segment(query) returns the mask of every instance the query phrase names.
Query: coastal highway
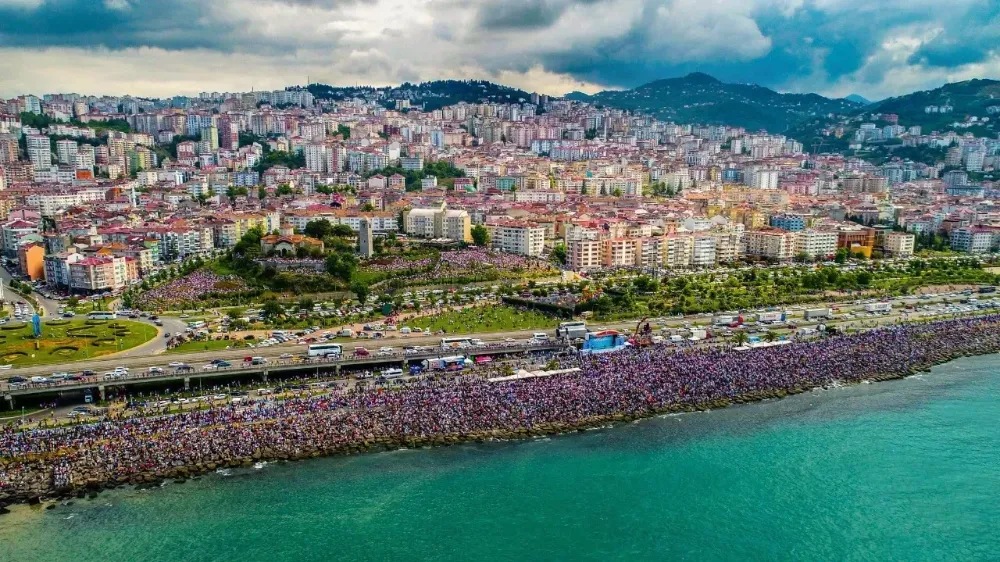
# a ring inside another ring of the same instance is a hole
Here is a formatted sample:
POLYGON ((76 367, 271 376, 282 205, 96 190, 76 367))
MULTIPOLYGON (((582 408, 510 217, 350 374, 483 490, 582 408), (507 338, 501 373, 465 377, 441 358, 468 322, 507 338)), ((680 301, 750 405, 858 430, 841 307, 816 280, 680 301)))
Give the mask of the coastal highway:
MULTIPOLYGON (((29 378, 33 376, 47 376, 57 372, 79 373, 84 370, 90 370, 102 374, 118 367, 126 367, 135 372, 145 370, 152 366, 166 367, 169 362, 182 362, 192 367, 197 371, 216 358, 236 363, 248 356, 258 356, 273 360, 283 354, 304 355, 308 349, 306 345, 288 344, 263 348, 244 348, 186 353, 161 354, 166 339, 159 335, 153 340, 136 348, 111 357, 68 363, 16 368, 5 372, 3 378, 15 375, 29 378)), ((410 335, 405 337, 397 332, 389 332, 390 337, 372 340, 357 340, 344 344, 344 355, 350 355, 355 347, 364 347, 373 353, 381 346, 390 346, 399 351, 401 346, 423 346, 439 348, 441 336, 410 335)), ((508 339, 526 340, 539 330, 520 330, 506 332, 473 334, 488 343, 502 342, 508 339)), ((713 315, 696 315, 686 317, 668 318, 662 323, 656 323, 659 327, 678 328, 688 325, 708 325, 713 315)), ((590 324, 590 329, 595 331, 609 329, 631 333, 637 324, 635 320, 626 322, 590 324)), ((921 300, 911 296, 893 300, 897 306, 915 303, 926 305, 940 301, 941 295, 921 300)), ((894 321, 904 317, 914 317, 912 313, 904 314, 897 307, 892 314, 879 316, 880 321, 894 321)), ((866 317, 858 320, 838 320, 824 323, 845 327, 858 327, 859 323, 872 318, 866 317)), ((802 308, 822 308, 821 305, 788 307, 789 315, 801 317, 802 308)), ((864 305, 840 305, 840 314, 864 310, 864 305)), ((175 318, 162 319, 181 328, 185 322, 175 318)), ((6 391, 10 386, 4 379, 0 384, 0 391, 6 391)), ((803 327, 820 323, 799 321, 798 326, 803 327)))

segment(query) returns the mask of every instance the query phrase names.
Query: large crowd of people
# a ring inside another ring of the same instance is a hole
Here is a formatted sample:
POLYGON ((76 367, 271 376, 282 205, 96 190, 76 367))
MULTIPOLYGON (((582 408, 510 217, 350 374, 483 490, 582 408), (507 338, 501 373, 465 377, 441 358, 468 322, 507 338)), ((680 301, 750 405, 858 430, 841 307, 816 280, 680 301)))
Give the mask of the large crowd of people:
POLYGON ((187 275, 172 280, 143 293, 136 297, 136 306, 145 309, 169 309, 180 304, 196 302, 211 294, 232 294, 247 291, 248 287, 244 281, 235 275, 221 276, 205 269, 200 269, 187 275))
POLYGON ((475 269, 485 267, 492 267, 504 270, 526 270, 547 269, 551 267, 549 263, 538 259, 505 252, 494 252, 476 248, 469 249, 441 252, 439 267, 449 267, 464 270, 475 269))
POLYGON ((55 429, 7 429, 0 432, 0 501, 54 492, 58 487, 96 482, 128 481, 139 475, 166 475, 178 467, 212 463, 226 464, 243 459, 326 454, 376 443, 434 442, 440 439, 510 436, 558 423, 561 428, 603 422, 616 416, 641 416, 673 409, 722 405, 729 401, 760 398, 832 384, 905 375, 960 356, 1000 352, 1000 315, 880 328, 861 333, 746 351, 715 349, 683 349, 655 346, 575 358, 561 365, 580 367, 575 372, 497 382, 477 371, 452 377, 420 377, 390 386, 364 385, 337 388, 333 393, 318 397, 258 401, 162 416, 137 417, 55 429))

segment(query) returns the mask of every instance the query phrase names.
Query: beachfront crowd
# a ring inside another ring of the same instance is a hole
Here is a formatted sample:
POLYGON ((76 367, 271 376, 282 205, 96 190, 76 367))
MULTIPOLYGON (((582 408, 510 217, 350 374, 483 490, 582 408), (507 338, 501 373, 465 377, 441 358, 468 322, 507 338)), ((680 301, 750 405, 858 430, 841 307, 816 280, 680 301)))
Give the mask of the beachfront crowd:
POLYGON ((227 463, 243 459, 332 452, 380 441, 402 443, 409 439, 434 439, 442 437, 505 436, 551 423, 574 425, 604 421, 615 415, 640 416, 676 408, 712 406, 736 399, 754 399, 836 383, 905 375, 963 355, 1000 352, 1000 315, 923 324, 887 327, 858 334, 832 336, 818 341, 741 351, 654 346, 576 358, 561 365, 581 367, 573 373, 501 382, 488 381, 497 368, 484 374, 477 371, 453 377, 418 378, 387 388, 373 384, 339 389, 321 397, 257 401, 165 416, 133 418, 48 430, 5 430, 0 433, 0 499, 54 490, 58 483, 125 480, 139 473, 164 474, 175 467, 206 463, 227 463))

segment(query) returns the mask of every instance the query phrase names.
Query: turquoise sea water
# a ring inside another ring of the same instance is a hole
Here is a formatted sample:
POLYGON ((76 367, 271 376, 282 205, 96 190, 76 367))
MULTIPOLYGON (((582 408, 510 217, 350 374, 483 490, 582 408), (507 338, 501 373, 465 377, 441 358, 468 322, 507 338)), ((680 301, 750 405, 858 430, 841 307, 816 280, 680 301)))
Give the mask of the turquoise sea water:
POLYGON ((1000 356, 961 360, 906 380, 836 389, 713 412, 656 418, 618 427, 531 441, 395 452, 271 465, 147 491, 118 490, 49 511, 25 507, 0 518, 0 561, 104 561, 519 560, 999 560, 1000 546, 1000 356))

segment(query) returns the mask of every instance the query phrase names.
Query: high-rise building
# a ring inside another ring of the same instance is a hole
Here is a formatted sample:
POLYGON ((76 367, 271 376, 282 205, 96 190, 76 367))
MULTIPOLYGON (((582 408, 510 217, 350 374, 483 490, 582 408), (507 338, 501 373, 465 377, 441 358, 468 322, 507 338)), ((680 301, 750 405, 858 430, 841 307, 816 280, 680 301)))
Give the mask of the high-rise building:
POLYGON ((26 142, 26 147, 29 159, 36 169, 43 168, 47 169, 52 165, 52 157, 50 141, 49 137, 44 135, 28 135, 26 142))
POLYGON ((0 135, 0 164, 14 162, 18 160, 18 154, 19 150, 17 138, 12 135, 0 135))
POLYGON ((75 164, 76 168, 80 170, 90 170, 96 165, 95 150, 94 146, 87 144, 81 144, 77 149, 75 164))
POLYGON ((228 150, 237 150, 239 147, 239 132, 236 123, 227 118, 220 118, 218 125, 218 138, 219 147, 228 150))
POLYGON ((67 139, 63 139, 56 142, 56 151, 58 163, 63 164, 74 164, 75 162, 78 146, 76 141, 67 139))
POLYGON ((219 130, 214 124, 206 127, 201 128, 201 141, 207 143, 211 150, 213 152, 219 149, 219 130))

